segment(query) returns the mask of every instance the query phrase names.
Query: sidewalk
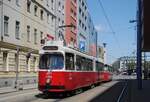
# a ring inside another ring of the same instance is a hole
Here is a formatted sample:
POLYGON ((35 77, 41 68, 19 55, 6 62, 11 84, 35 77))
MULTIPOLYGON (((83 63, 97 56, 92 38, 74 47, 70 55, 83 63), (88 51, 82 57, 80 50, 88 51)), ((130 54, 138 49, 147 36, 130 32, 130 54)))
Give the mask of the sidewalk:
MULTIPOLYGON (((3 94, 13 92, 18 91, 18 89, 16 89, 13 87, 2 87, 4 88, 0 88, 0 94, 3 94)), ((22 90, 33 89, 38 87, 38 84, 26 84, 28 85, 23 85, 23 86, 22 90)))
POLYGON ((138 90, 137 85, 137 80, 130 80, 128 90, 129 90, 128 93, 128 97, 130 100, 130 102, 150 102, 149 97, 150 99, 150 80, 145 80, 141 81, 143 82, 143 89, 142 90, 138 90))

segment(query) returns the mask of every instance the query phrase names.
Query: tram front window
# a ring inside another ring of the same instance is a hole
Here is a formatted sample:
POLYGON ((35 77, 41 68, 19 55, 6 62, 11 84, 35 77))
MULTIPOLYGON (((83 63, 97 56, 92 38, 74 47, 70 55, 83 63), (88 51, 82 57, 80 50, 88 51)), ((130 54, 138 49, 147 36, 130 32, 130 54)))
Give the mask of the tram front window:
POLYGON ((64 65, 64 58, 62 54, 43 54, 42 56, 41 54, 40 60, 40 64, 39 65, 40 69, 47 69, 54 70, 57 69, 55 70, 62 69, 63 69, 64 65))

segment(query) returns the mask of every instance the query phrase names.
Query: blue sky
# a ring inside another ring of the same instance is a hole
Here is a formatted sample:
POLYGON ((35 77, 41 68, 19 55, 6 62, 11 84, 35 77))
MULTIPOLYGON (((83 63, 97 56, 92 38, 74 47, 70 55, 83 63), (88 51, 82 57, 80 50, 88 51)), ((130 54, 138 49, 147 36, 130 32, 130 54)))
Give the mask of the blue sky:
POLYGON ((88 8, 95 26, 97 28, 98 32, 98 43, 102 45, 102 43, 107 43, 107 63, 109 63, 109 64, 116 60, 118 58, 122 56, 128 56, 133 55, 132 52, 135 51, 136 47, 136 27, 135 29, 136 24, 132 24, 128 22, 131 20, 137 19, 136 18, 136 0, 101 0, 104 8, 110 21, 113 28, 115 32, 115 38, 114 35, 110 32, 112 32, 108 25, 98 1, 99 0, 87 0, 88 8), (117 38, 117 42, 116 40, 117 38))

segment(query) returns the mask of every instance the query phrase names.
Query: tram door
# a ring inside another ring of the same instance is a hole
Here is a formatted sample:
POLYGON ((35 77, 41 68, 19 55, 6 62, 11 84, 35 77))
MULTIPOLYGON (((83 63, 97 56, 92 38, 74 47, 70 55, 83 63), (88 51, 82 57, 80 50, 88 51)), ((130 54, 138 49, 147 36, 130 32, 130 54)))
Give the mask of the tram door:
POLYGON ((97 81, 100 81, 100 72, 99 68, 100 70, 99 66, 99 62, 96 61, 96 66, 97 76, 97 78, 98 76, 97 81))
POLYGON ((65 62, 66 66, 65 70, 69 70, 69 72, 67 78, 70 79, 66 82, 71 83, 70 86, 70 87, 74 87, 73 86, 75 82, 74 81, 75 76, 73 72, 75 70, 74 59, 74 54, 72 53, 66 53, 65 56, 65 62))

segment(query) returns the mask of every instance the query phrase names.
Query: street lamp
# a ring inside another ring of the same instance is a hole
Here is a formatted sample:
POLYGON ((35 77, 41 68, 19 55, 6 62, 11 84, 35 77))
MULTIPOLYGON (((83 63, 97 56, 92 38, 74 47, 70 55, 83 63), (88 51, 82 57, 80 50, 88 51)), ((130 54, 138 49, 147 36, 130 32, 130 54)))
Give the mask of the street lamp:
POLYGON ((58 26, 58 28, 70 27, 76 28, 76 26, 72 24, 70 25, 66 25, 58 26))
POLYGON ((137 22, 137 20, 130 20, 129 23, 133 23, 137 22))
MULTIPOLYGON (((57 35, 57 30, 61 28, 66 28, 67 27, 72 28, 76 28, 76 26, 72 24, 68 25, 66 25, 58 26, 58 28, 56 29, 56 33, 57 35)), ((61 36, 64 42, 64 45, 66 45, 66 42, 63 34, 61 33, 63 32, 58 33, 61 34, 58 36, 61 36)), ((55 37, 56 37, 56 36, 55 35, 55 37)), ((55 39, 56 41, 56 38, 55 39)))

